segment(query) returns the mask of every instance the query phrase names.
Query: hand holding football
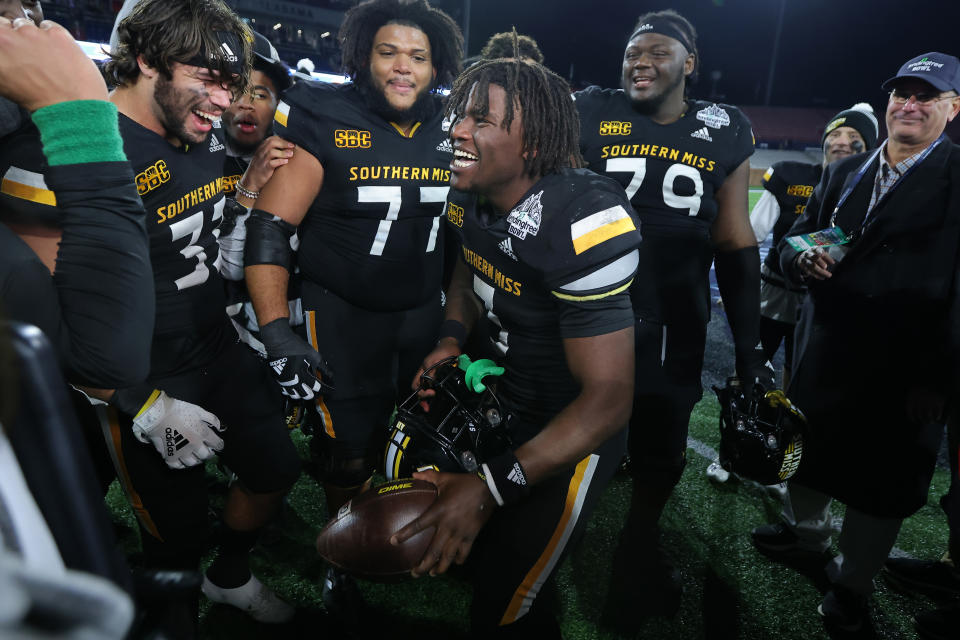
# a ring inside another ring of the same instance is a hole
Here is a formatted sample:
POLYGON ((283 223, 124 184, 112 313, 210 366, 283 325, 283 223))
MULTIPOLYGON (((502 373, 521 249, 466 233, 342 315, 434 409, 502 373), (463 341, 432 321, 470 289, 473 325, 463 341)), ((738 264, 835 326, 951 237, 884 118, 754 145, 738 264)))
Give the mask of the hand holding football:
POLYGON ((405 478, 375 486, 346 503, 325 526, 317 538, 317 549, 320 555, 335 568, 361 578, 383 581, 397 579, 409 574, 411 569, 421 560, 433 537, 435 528, 425 529, 399 545, 390 545, 390 537, 425 512, 437 497, 436 487, 427 481, 405 478))

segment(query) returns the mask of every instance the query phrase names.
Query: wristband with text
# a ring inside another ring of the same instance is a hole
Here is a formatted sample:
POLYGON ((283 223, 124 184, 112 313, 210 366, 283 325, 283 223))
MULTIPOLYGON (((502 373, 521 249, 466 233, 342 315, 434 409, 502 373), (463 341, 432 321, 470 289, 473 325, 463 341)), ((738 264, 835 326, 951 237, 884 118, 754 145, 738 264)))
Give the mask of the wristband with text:
POLYGON ((499 506, 515 504, 529 495, 530 490, 526 475, 520 463, 512 451, 508 451, 482 464, 478 476, 484 480, 493 497, 499 506))

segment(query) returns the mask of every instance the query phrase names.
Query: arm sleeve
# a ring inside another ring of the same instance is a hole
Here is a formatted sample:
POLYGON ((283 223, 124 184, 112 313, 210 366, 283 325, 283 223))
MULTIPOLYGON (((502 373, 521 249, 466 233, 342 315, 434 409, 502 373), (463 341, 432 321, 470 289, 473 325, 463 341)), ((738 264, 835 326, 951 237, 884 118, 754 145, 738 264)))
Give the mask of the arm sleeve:
POLYGON ((768 191, 764 191, 760 198, 754 207, 750 214, 750 223, 758 244, 762 243, 771 232, 780 216, 780 207, 774 195, 768 191))
POLYGON ((112 388, 142 381, 149 371, 149 357, 155 311, 155 294, 143 208, 136 191, 133 173, 127 161, 51 167, 48 178, 63 213, 63 231, 54 278, 61 309, 61 330, 58 345, 67 369, 76 381, 103 388, 112 388))
MULTIPOLYGON (((52 160, 45 177, 61 211, 62 233, 55 272, 52 281, 57 305, 47 303, 48 313, 56 315, 43 322, 71 381, 103 388, 126 386, 142 381, 147 375, 155 309, 154 287, 145 222, 145 213, 138 195, 132 170, 127 160, 117 161, 115 144, 102 155, 112 161, 55 164, 52 160)), ((74 137, 72 142, 85 147, 84 158, 91 158, 91 149, 104 141, 119 138, 116 117, 87 120, 82 125, 65 114, 48 127, 44 119, 34 119, 42 136, 56 136, 55 128, 66 126, 83 129, 94 142, 88 145, 74 137)))

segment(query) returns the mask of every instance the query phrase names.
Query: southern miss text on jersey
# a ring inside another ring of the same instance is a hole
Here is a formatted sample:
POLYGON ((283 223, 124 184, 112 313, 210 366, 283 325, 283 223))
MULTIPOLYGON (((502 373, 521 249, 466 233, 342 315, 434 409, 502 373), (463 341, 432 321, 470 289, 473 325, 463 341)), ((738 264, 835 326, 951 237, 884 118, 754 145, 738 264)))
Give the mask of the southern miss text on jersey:
POLYGON ((45 179, 47 164, 42 148, 39 132, 29 119, 21 128, 2 139, 0 146, 0 210, 3 222, 11 225, 24 224, 60 227, 60 212, 57 206, 55 193, 48 188, 45 179))
POLYGON ((645 241, 641 249, 641 263, 653 269, 655 277, 639 279, 632 294, 638 314, 644 318, 682 326, 702 326, 709 318, 709 295, 708 274, 713 255, 710 240, 710 230, 719 209, 714 195, 731 172, 752 154, 754 143, 749 121, 736 107, 696 100, 686 101, 687 110, 679 120, 668 125, 660 125, 633 109, 629 98, 623 91, 591 87, 574 95, 581 120, 581 150, 590 170, 612 177, 623 186, 643 224, 645 241))
POLYGON ((507 216, 497 215, 474 195, 451 190, 447 206, 447 219, 462 241, 461 256, 473 273, 473 290, 485 306, 489 335, 506 371, 499 386, 526 428, 539 428, 574 399, 579 389, 566 364, 562 339, 600 335, 633 325, 633 315, 627 289, 636 272, 640 227, 621 188, 614 182, 585 170, 568 170, 541 178, 507 216))
POLYGON ((804 211, 808 200, 819 181, 823 171, 822 164, 805 163, 790 161, 783 161, 772 165, 765 173, 762 179, 762 186, 775 197, 780 210, 780 214, 773 228, 773 244, 764 263, 777 274, 782 274, 779 262, 779 251, 776 249, 777 245, 797 219, 804 211))
POLYGON ((119 120, 125 151, 134 171, 140 196, 144 204, 157 299, 155 336, 200 334, 225 321, 224 285, 217 268, 219 253, 217 242, 218 226, 222 219, 224 200, 222 191, 224 155, 221 130, 217 124, 205 142, 176 148, 160 136, 121 114, 119 120))
POLYGON ((395 126, 369 110, 355 85, 328 85, 301 82, 285 93, 275 115, 275 133, 307 150, 323 164, 323 187, 299 228, 300 245, 299 264, 303 277, 319 284, 356 306, 375 311, 405 310, 423 304, 439 289, 442 267, 443 227, 440 223, 447 191, 452 150, 443 123, 438 96, 435 115, 415 127, 412 137, 407 137, 395 126))

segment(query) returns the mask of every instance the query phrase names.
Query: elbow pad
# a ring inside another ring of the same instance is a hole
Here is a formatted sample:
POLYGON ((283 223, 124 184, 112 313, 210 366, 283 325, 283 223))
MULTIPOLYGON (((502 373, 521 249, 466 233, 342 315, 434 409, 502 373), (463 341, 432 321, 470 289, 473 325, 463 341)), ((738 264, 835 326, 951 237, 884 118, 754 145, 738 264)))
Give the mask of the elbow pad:
POLYGON ((297 228, 293 225, 272 214, 262 210, 254 209, 246 222, 247 237, 244 253, 244 267, 267 264, 282 266, 288 270, 292 270, 292 258, 293 252, 290 241, 295 237, 297 228))

